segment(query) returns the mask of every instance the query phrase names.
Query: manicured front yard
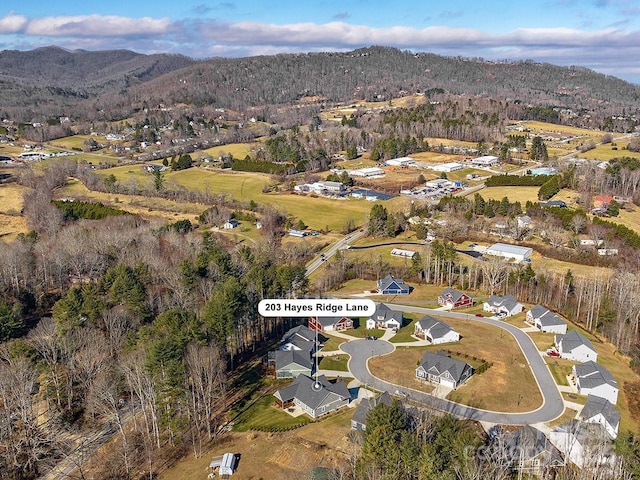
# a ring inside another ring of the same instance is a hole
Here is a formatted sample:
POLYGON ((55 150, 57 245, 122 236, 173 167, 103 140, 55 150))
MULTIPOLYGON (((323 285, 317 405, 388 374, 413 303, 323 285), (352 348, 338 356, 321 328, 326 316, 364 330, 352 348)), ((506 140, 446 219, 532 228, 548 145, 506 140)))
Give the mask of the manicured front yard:
POLYGON ((322 357, 319 362, 319 369, 325 370, 329 370, 342 371, 347 372, 348 370, 347 364, 348 364, 349 357, 346 353, 334 356, 326 357, 322 357))
POLYGON ((586 397, 578 394, 576 393, 566 392, 562 392, 562 397, 567 401, 583 405, 586 403, 586 397))
POLYGON ((389 340, 391 343, 395 343, 416 342, 417 340, 412 336, 415 328, 415 323, 419 320, 418 316, 404 313, 405 325, 389 340))
POLYGON ((576 363, 565 359, 561 359, 556 357, 545 357, 545 360, 549 367, 549 369, 557 385, 568 386, 567 376, 571 374, 572 366, 576 363))

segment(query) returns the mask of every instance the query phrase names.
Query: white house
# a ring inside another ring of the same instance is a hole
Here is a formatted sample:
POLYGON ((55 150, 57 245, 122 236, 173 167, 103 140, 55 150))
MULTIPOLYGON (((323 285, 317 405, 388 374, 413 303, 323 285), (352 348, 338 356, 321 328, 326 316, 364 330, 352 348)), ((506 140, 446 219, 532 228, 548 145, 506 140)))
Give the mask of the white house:
POLYGON ((540 305, 535 305, 526 313, 526 321, 536 327, 542 332, 547 332, 559 334, 566 334, 567 330, 567 323, 560 317, 546 308, 540 305))
POLYGON ((475 166, 482 167, 487 167, 494 166, 498 164, 498 157, 494 156, 486 155, 488 156, 482 156, 472 159, 471 164, 475 166))
POLYGON ((609 441, 609 436, 602 424, 581 422, 577 420, 572 420, 567 423, 559 426, 549 433, 549 440, 563 455, 567 459, 585 471, 607 469, 613 462, 614 458, 613 446, 609 441))
POLYGON ((578 417, 581 421, 588 423, 596 423, 602 425, 613 440, 617 438, 620 420, 620 415, 616 408, 606 399, 592 395, 589 395, 583 408, 578 417))
POLYGON ((503 316, 511 316, 520 313, 524 310, 524 306, 520 303, 517 300, 513 295, 507 294, 509 295, 502 296, 492 295, 483 305, 483 310, 489 312, 503 316))
POLYGON ((434 344, 439 344, 452 342, 456 342, 460 340, 460 334, 447 324, 433 317, 426 315, 414 325, 414 334, 427 340, 434 344))
POLYGON ((376 305, 376 309, 373 315, 366 320, 366 328, 369 329, 380 328, 397 329, 401 328, 403 321, 403 316, 402 312, 397 311, 390 309, 387 305, 380 303, 376 305))
POLYGON ((223 224, 223 228, 226 229, 233 229, 238 227, 239 226, 239 222, 235 219, 231 219, 229 220, 223 224))
POLYGON ((515 260, 522 261, 530 257, 533 252, 532 248, 513 245, 501 243, 497 243, 489 247, 488 247, 485 253, 488 255, 498 256, 507 258, 511 258, 515 260))
POLYGON ((555 344, 561 357, 567 359, 579 362, 597 361, 597 353, 590 341, 585 337, 574 330, 562 335, 559 334, 555 335, 555 344))
POLYGON ((593 395, 607 400, 612 404, 616 404, 619 390, 616 381, 607 369, 593 361, 589 361, 578 365, 574 365, 572 369, 572 375, 575 380, 578 391, 581 395, 593 395))

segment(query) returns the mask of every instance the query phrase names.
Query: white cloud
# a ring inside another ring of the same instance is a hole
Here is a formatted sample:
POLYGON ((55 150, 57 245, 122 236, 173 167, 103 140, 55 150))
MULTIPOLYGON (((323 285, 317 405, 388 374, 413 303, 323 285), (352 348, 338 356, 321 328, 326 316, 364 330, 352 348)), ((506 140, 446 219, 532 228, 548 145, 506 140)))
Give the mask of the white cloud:
POLYGON ((136 37, 162 34, 167 32, 171 26, 171 22, 168 18, 156 19, 148 17, 140 18, 135 18, 116 16, 94 15, 81 15, 79 16, 66 16, 46 17, 30 20, 23 30, 26 35, 57 37, 136 37))
POLYGON ((27 17, 10 12, 2 18, 0 18, 0 34, 15 33, 21 31, 28 21, 27 17))

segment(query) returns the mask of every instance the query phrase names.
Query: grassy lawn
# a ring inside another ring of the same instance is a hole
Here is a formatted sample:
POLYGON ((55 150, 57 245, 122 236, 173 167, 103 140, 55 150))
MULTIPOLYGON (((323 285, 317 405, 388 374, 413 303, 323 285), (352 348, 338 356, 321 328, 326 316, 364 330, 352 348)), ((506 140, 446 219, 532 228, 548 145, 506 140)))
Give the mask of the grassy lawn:
POLYGON ((541 351, 545 351, 553 346, 554 342, 554 333, 530 332, 529 331, 528 336, 533 340, 537 347, 541 351))
MULTIPOLYGON (((386 303, 391 301, 401 304, 406 302, 409 303, 421 302, 420 305, 427 307, 437 307, 437 297, 442 291, 444 287, 428 284, 419 284, 406 282, 414 288, 411 294, 406 296, 398 296, 374 295, 370 297, 373 301, 386 303)), ((345 295, 361 294, 365 291, 369 291, 376 288, 376 284, 375 280, 369 280, 355 279, 346 282, 331 293, 338 296, 345 295)))
POLYGON ((234 421, 234 430, 238 431, 259 430, 264 430, 266 431, 290 428, 304 425, 310 422, 310 419, 306 416, 293 417, 276 406, 277 400, 272 394, 266 394, 237 416, 234 421))
POLYGON ((582 158, 599 160, 604 161, 608 161, 614 158, 626 156, 634 158, 640 158, 640 152, 635 152, 627 150, 626 147, 630 139, 623 139, 619 141, 614 140, 615 147, 611 144, 597 145, 595 149, 586 152, 579 155, 582 158))
POLYGON ((577 393, 563 392, 561 392, 564 400, 575 403, 583 405, 586 403, 586 397, 582 395, 578 395, 577 393))
POLYGON ((415 378, 415 369, 424 352, 428 350, 437 351, 443 348, 493 362, 493 366, 482 374, 473 376, 466 384, 450 394, 449 399, 464 404, 497 411, 529 411, 539 407, 543 401, 534 378, 518 345, 511 335, 499 328, 471 321, 446 318, 446 322, 462 334, 462 339, 459 343, 418 348, 400 348, 390 355, 370 360, 370 367, 379 377, 378 368, 387 364, 387 380, 396 383, 396 378, 401 378, 408 382, 405 386, 411 387, 419 383, 415 378), (395 358, 405 351, 413 352, 410 358, 395 358))
MULTIPOLYGON (((501 187, 490 187, 477 191, 485 200, 489 199, 500 200, 505 197, 507 197, 511 203, 518 201, 524 206, 527 201, 536 202, 538 201, 538 192, 540 187, 534 186, 505 186, 501 187)), ((563 200, 569 204, 572 203, 576 195, 576 193, 570 190, 564 189, 553 197, 553 200, 563 200)))
POLYGON ((339 345, 347 341, 342 338, 336 337, 329 337, 327 341, 324 344, 322 351, 335 351, 339 349, 339 345))
POLYGON ((243 159, 248 155, 253 157, 255 152, 262 144, 258 142, 251 143, 241 143, 227 144, 214 147, 198 152, 202 155, 195 155, 194 158, 198 156, 213 156, 215 159, 224 154, 230 154, 237 159, 243 159))
POLYGON ((415 328, 415 324, 421 317, 417 315, 407 314, 405 312, 404 316, 405 326, 401 327, 399 331, 389 340, 392 344, 393 343, 416 342, 417 340, 412 336, 415 328))
POLYGON ((545 360, 554 379, 557 385, 565 386, 569 385, 568 381, 566 377, 571 373, 572 367, 576 363, 571 361, 554 357, 545 357, 545 360))
POLYGON ((425 348, 409 347, 399 347, 393 352, 387 355, 374 357, 368 361, 368 365, 371 372, 376 376, 397 385, 410 388, 428 393, 430 393, 434 390, 435 386, 429 383, 418 380, 415 375, 415 370, 424 353, 425 348))
POLYGON ((563 424, 575 418, 578 412, 575 410, 567 408, 565 408, 565 410, 563 414, 548 425, 551 427, 555 427, 563 424))
POLYGON ((27 226, 25 217, 20 214, 23 206, 23 195, 28 189, 17 184, 5 184, 0 186, 0 238, 6 240, 12 240, 20 233, 25 233, 29 231, 27 226))
POLYGON ((329 357, 321 357, 319 364, 319 369, 330 370, 342 371, 347 372, 348 370, 347 363, 348 365, 349 356, 346 354, 342 354, 329 357))
POLYGON ((384 329, 367 329, 365 321, 360 321, 359 325, 357 325, 357 319, 353 324, 358 326, 354 328, 340 332, 356 338, 364 338, 371 335, 376 336, 374 337, 379 338, 384 335, 385 331, 384 329))

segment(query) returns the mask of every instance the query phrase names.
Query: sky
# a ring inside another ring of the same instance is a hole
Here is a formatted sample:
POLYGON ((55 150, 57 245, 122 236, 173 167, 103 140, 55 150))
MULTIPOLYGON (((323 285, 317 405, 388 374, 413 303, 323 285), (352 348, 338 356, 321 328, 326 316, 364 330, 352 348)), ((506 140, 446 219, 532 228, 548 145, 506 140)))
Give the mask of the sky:
POLYGON ((446 1, 422 0, 227 0, 223 1, 183 0, 56 0, 3 0, 0 4, 0 49, 28 50, 53 44, 64 48, 90 50, 127 49, 142 53, 179 53, 193 58, 230 57, 323 51, 346 51, 373 45, 391 46, 416 52, 430 52, 450 56, 479 57, 489 60, 530 60, 561 65, 578 65, 640 84, 640 0, 450 0, 446 1))

